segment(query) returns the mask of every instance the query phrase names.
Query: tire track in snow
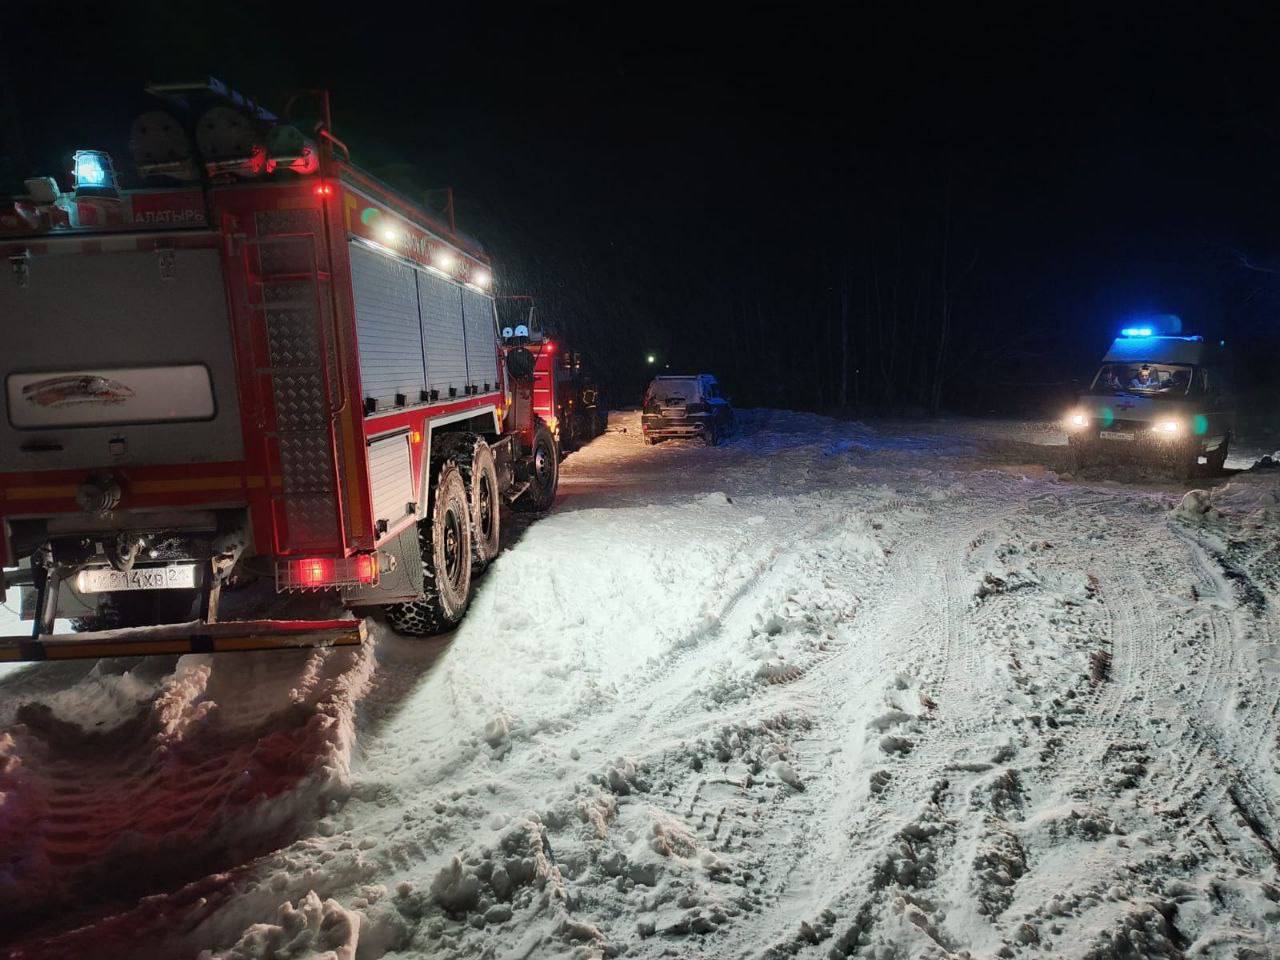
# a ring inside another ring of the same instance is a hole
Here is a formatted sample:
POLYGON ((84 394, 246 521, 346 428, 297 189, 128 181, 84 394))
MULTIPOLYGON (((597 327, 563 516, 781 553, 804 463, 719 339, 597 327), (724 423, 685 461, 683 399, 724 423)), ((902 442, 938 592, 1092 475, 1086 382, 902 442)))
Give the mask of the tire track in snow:
MULTIPOLYGON (((1077 782, 1080 793, 1091 795, 1097 791, 1096 759, 1107 751, 1115 732, 1127 727, 1127 700, 1146 697, 1154 678, 1147 667, 1154 648, 1154 638, 1137 625, 1152 608, 1151 595, 1138 578, 1122 580, 1107 571, 1110 590, 1113 644, 1120 649, 1118 678, 1111 686, 1100 689, 1074 723, 1071 738, 1057 750, 1051 769, 1067 765, 1066 773, 1077 782)), ((899 804, 913 793, 919 793, 932 773, 935 785, 940 775, 950 780, 950 786, 938 795, 952 798, 948 808, 956 811, 959 797, 967 795, 969 784, 985 781, 981 770, 947 769, 944 758, 953 750, 954 738, 928 728, 910 755, 910 761, 917 769, 911 778, 898 776, 886 792, 899 804)), ((931 845, 932 871, 956 877, 969 876, 970 864, 956 856, 966 852, 990 830, 994 839, 1002 835, 998 817, 991 828, 983 827, 964 842, 947 837, 947 829, 931 845)), ((843 905, 836 912, 858 918, 855 925, 864 937, 883 907, 866 914, 866 905, 876 899, 874 878, 862 878, 830 902, 843 905)), ((899 841, 899 834, 892 827, 887 831, 864 830, 856 834, 864 850, 868 845, 886 850, 899 841)), ((933 821, 945 824, 963 819, 942 805, 933 821)), ((944 927, 932 926, 930 935, 945 948, 949 941, 944 927)), ((1048 779, 1060 781, 1063 769, 1035 771, 1048 779)), ((1074 511, 1069 508, 1061 512, 1069 529, 1074 511)), ((929 907, 927 893, 922 905, 929 907)), ((948 723, 946 716, 935 722, 948 723)), ((944 650, 944 662, 951 658, 944 650)))
POLYGON ((0 867, 13 883, 0 905, 11 936, 56 915, 65 924, 68 910, 89 915, 121 901, 180 883, 228 865, 247 850, 272 848, 318 815, 322 803, 345 788, 354 736, 354 708, 366 689, 374 660, 371 647, 219 657, 206 655, 177 658, 174 670, 112 721, 90 729, 65 715, 83 694, 75 690, 18 709, 18 724, 0 744, 5 762, 0 777, 0 867))
POLYGON ((1208 549, 1187 530, 1171 524, 1172 537, 1184 547, 1209 602, 1200 617, 1208 624, 1213 662, 1194 673, 1202 685, 1193 708, 1182 715, 1184 740, 1189 740, 1196 758, 1210 753, 1212 768, 1221 772, 1225 778, 1206 791, 1199 791, 1193 800, 1206 813, 1221 821, 1219 833, 1229 835, 1242 817, 1252 838, 1279 869, 1280 813, 1268 784, 1277 781, 1274 754, 1277 736, 1274 700, 1259 690, 1246 690, 1243 704, 1234 692, 1244 683, 1261 679, 1250 665, 1239 663, 1243 648, 1253 644, 1244 637, 1251 632, 1268 635, 1267 612, 1241 607, 1232 584, 1211 557, 1208 549), (1231 701, 1237 716, 1233 728, 1250 732, 1249 743, 1229 739, 1220 723, 1222 703, 1231 701), (1205 808, 1210 794, 1216 801, 1216 808, 1205 808))
MULTIPOLYGON (((955 679, 950 669, 955 632, 969 598, 957 596, 954 587, 964 549, 983 529, 1018 506, 974 498, 959 505, 953 500, 914 525, 914 532, 894 544, 889 568, 871 595, 877 599, 864 610, 853 627, 854 636, 875 637, 874 646, 884 652, 872 662, 854 660, 860 645, 855 641, 845 644, 815 681, 815 699, 842 705, 835 716, 816 717, 815 738, 838 738, 841 729, 853 732, 864 728, 875 707, 864 697, 870 684, 889 681, 894 675, 920 677, 939 704, 939 715, 946 716, 947 691, 955 679)), ((857 813, 849 807, 849 781, 863 763, 847 748, 837 753, 821 771, 809 769, 806 791, 816 809, 826 812, 811 832, 820 844, 790 851, 778 885, 770 894, 777 905, 737 924, 730 934, 730 944, 743 955, 754 955, 752 944, 772 942, 779 951, 795 943, 776 939, 779 915, 859 915, 865 925, 878 922, 879 908, 868 914, 862 909, 878 896, 881 883, 874 872, 851 877, 833 886, 817 878, 847 875, 849 862, 874 861, 865 851, 893 849, 905 824, 885 814, 895 806, 911 806, 910 797, 937 792, 940 762, 931 758, 951 755, 962 735, 947 733, 944 718, 927 721, 924 733, 901 762, 881 754, 873 766, 893 772, 877 799, 868 799, 857 813)), ((853 796, 865 796, 859 786, 853 796)))

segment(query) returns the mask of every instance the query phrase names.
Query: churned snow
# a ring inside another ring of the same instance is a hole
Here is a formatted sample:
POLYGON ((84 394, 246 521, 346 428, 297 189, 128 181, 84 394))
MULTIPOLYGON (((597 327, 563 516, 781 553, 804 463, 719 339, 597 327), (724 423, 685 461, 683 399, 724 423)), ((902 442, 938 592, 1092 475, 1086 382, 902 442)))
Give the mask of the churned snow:
POLYGON ((177 958, 644 957, 1276 957, 1280 948, 1280 646, 1280 471, 1262 466, 1199 486, 1070 479, 1061 435, 1052 425, 969 422, 863 425, 788 412, 742 411, 740 434, 717 449, 679 442, 643 447, 635 414, 614 415, 610 432, 564 462, 561 499, 547 517, 508 527, 508 548, 484 575, 466 622, 449 638, 411 642, 375 626, 366 648, 45 664, 0 676, 0 927, 13 957, 177 958))

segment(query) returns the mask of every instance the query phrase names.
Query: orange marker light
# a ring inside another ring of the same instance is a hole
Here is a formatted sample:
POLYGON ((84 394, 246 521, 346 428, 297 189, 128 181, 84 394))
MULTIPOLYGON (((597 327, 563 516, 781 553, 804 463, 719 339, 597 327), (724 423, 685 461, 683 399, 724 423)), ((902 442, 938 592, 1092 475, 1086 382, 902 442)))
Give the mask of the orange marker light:
POLYGON ((411 442, 416 444, 422 442, 423 436, 421 432, 417 430, 412 430, 409 435, 411 442))

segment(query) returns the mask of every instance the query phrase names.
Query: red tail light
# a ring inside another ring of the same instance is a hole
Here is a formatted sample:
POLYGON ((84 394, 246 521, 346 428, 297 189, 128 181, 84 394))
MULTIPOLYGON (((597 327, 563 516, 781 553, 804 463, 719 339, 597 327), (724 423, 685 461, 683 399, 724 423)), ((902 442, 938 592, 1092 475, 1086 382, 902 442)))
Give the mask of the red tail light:
POLYGON ((374 561, 374 557, 367 554, 361 554, 356 559, 356 579, 361 583, 367 584, 373 582, 377 575, 377 567, 374 561))
POLYGON ((314 587, 321 587, 333 580, 333 561, 326 559, 308 559, 299 562, 299 580, 303 586, 314 587))
POLYGON ((277 591, 294 591, 332 589, 361 585, 377 584, 380 574, 380 565, 376 554, 360 554, 350 558, 315 558, 293 559, 279 562, 276 569, 277 591))

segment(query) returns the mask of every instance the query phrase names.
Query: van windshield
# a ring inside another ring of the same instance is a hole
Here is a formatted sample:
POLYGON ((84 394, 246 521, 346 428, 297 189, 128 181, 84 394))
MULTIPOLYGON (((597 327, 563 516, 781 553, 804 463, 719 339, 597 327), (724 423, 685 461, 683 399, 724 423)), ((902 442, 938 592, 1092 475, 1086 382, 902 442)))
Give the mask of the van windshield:
POLYGON ((1092 384, 1092 391, 1096 393, 1130 393, 1147 395, 1182 396, 1188 393, 1193 383, 1193 369, 1191 365, 1146 363, 1108 363, 1103 365, 1092 384))

